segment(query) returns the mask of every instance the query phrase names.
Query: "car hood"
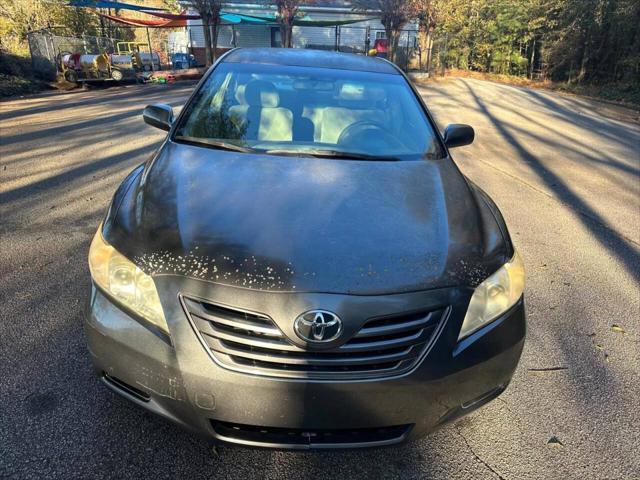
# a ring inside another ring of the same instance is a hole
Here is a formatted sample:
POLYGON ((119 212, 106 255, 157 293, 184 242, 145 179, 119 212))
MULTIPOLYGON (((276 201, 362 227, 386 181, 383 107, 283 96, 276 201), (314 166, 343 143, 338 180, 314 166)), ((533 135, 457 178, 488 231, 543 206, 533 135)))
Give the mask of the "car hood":
POLYGON ((364 294, 375 294, 414 291, 456 285, 475 286, 504 263, 508 242, 496 219, 450 159, 411 161, 359 161, 246 154, 166 142, 155 158, 125 181, 108 214, 103 233, 108 241, 151 275, 182 275, 233 286, 260 290, 364 294))

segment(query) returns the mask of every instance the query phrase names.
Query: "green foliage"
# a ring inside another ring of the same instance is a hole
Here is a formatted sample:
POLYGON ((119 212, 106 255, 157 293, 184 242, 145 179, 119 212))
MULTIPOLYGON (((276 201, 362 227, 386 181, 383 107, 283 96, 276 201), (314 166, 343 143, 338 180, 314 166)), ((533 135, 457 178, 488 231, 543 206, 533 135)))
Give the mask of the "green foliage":
POLYGON ((96 15, 85 9, 67 7, 67 0, 0 0, 0 49, 16 53, 27 48, 27 32, 54 27, 64 27, 65 33, 69 35, 97 35, 99 22, 96 15))
POLYGON ((631 82, 622 81, 617 82, 598 84, 561 84, 559 89, 571 93, 588 96, 597 97, 616 102, 620 102, 631 105, 640 106, 640 83, 636 82, 631 82))
POLYGON ((443 52, 439 57, 449 67, 490 73, 546 77, 570 83, 599 83, 624 82, 630 84, 640 83, 640 1, 636 0, 438 0, 436 4, 438 11, 437 35, 441 39, 443 52))
POLYGON ((453 62, 450 66, 486 72, 506 74, 526 74, 528 65, 528 48, 540 25, 542 12, 541 4, 543 0, 441 0, 438 4, 440 21, 438 27, 440 36, 445 35, 447 39, 447 59, 453 62))
POLYGON ((0 50, 0 74, 3 74, 13 76, 27 76, 31 75, 31 60, 26 51, 26 55, 17 55, 4 52, 0 50))
POLYGON ((42 90, 48 88, 48 85, 44 82, 22 77, 23 76, 7 75, 0 72, 0 97, 4 97, 34 93, 42 90))
POLYGON ((585 81, 598 83, 614 81, 640 81, 640 3, 636 0, 565 0, 557 20, 557 28, 548 34, 548 42, 545 54, 550 65, 549 72, 554 79, 560 79, 579 83, 585 81))

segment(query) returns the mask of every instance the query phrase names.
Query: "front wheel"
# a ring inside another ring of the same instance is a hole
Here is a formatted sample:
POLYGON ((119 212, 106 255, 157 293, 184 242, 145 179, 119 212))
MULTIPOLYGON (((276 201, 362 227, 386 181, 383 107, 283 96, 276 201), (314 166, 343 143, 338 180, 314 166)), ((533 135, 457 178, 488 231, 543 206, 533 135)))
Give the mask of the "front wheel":
POLYGON ((77 83, 78 77, 77 72, 73 70, 66 70, 64 74, 64 76, 65 80, 71 83, 77 83))
POLYGON ((113 80, 118 82, 122 80, 124 75, 123 75, 122 71, 121 71, 117 69, 113 69, 111 72, 111 77, 113 80))

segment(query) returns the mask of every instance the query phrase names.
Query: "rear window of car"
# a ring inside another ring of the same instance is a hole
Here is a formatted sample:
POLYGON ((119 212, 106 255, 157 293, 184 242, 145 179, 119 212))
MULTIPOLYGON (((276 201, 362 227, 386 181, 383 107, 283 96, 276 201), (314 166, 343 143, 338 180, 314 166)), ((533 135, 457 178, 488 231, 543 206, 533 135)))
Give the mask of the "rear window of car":
POLYGON ((331 152, 337 156, 341 153, 381 159, 389 158, 398 159, 441 158, 443 153, 438 139, 428 118, 405 79, 400 75, 322 68, 255 64, 221 63, 209 76, 186 108, 175 131, 173 139, 213 145, 239 146, 248 151, 297 154, 331 152))

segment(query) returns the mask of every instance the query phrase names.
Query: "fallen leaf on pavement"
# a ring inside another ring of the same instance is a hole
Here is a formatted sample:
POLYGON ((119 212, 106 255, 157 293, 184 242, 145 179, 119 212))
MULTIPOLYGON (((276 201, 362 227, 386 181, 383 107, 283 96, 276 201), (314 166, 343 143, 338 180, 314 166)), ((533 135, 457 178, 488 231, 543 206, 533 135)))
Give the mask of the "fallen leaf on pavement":
POLYGON ((553 436, 547 441, 547 445, 549 445, 553 447, 564 447, 564 445, 557 436, 553 436))
POLYGON ((622 334, 626 333, 625 329, 622 327, 616 324, 614 324, 611 326, 611 330, 616 333, 622 333, 622 334))

